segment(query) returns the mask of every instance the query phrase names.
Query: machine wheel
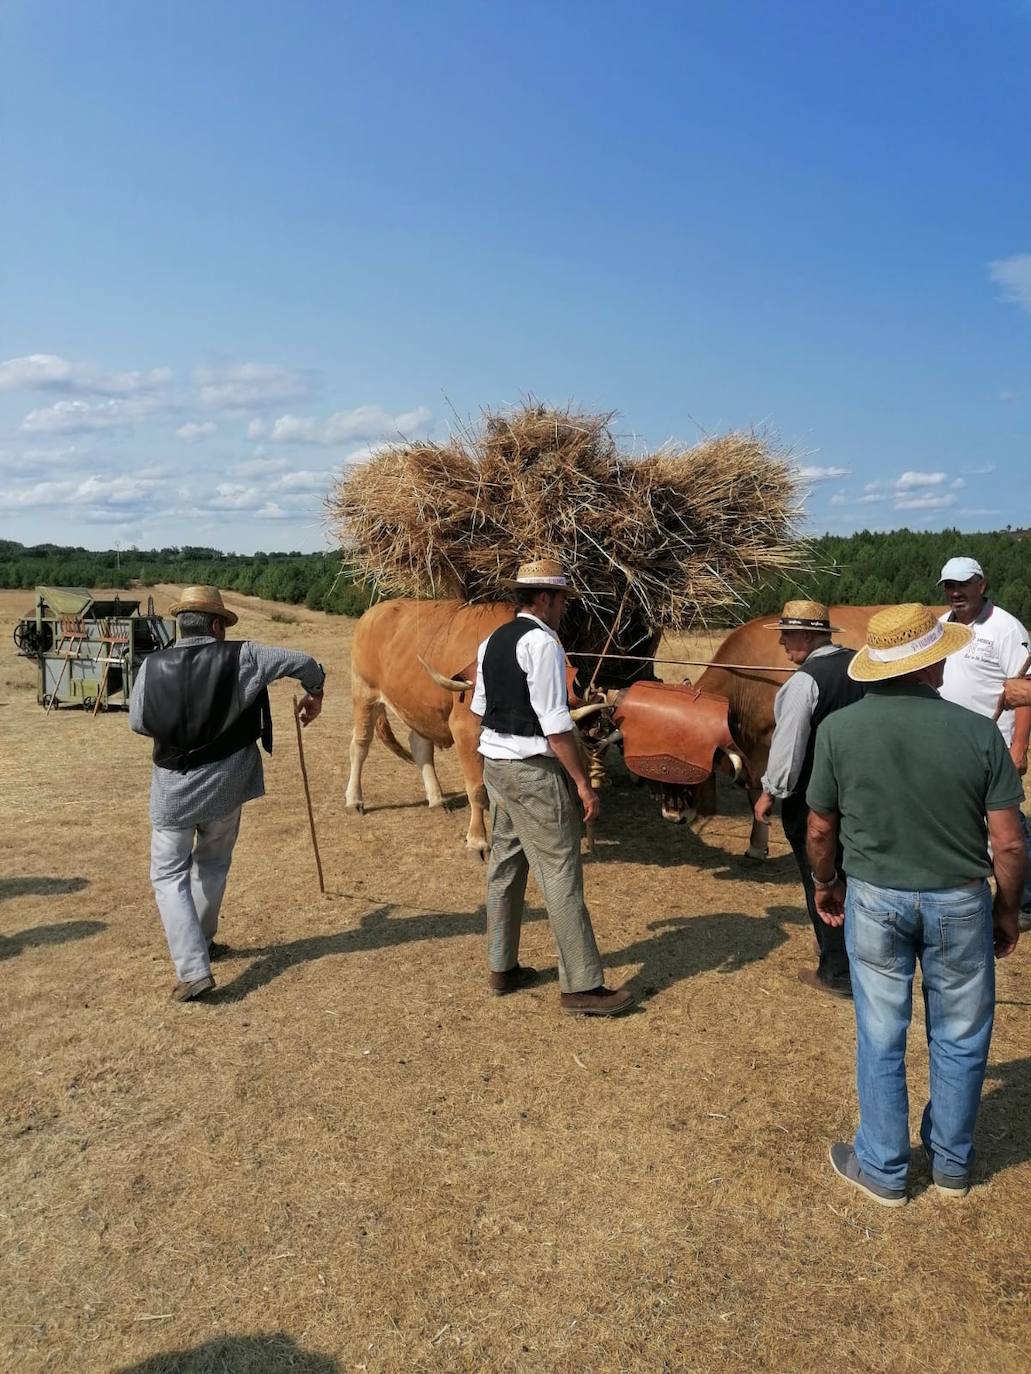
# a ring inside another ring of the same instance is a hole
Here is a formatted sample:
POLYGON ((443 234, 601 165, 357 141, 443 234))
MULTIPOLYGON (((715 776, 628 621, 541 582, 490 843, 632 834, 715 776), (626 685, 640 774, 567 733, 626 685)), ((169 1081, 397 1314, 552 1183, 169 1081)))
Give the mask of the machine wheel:
POLYGON ((92 711, 95 704, 95 698, 89 697, 83 697, 82 702, 82 707, 85 712, 92 711))
POLYGON ((44 694, 41 701, 42 706, 49 709, 53 703, 53 705, 60 705, 51 694, 44 694))

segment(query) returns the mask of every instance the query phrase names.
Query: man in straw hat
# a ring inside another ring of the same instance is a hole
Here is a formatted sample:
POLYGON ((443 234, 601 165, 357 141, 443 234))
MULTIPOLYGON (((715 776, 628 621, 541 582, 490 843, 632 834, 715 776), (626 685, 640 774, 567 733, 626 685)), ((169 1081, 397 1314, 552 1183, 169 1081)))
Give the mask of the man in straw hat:
MULTIPOLYGON (((799 979, 814 990, 846 998, 851 996, 849 966, 843 931, 822 921, 816 909, 812 876, 806 852, 807 808, 805 799, 817 738, 822 722, 832 713, 857 702, 863 690, 847 673, 855 651, 833 644, 831 638, 838 628, 831 625, 827 606, 814 601, 796 600, 786 603, 778 622, 766 627, 780 630, 779 644, 798 669, 778 691, 774 704, 775 727, 761 793, 753 809, 757 821, 768 824, 776 798, 781 798, 781 821, 798 867, 819 951, 818 967, 800 971, 799 979)), ((840 850, 835 862, 839 872, 843 872, 840 850)))
POLYGON ((522 564, 512 585, 519 610, 514 620, 498 628, 478 648, 476 685, 470 709, 482 720, 479 751, 484 758, 484 780, 491 804, 492 838, 487 883, 488 984, 493 995, 506 995, 536 980, 536 971, 517 963, 527 875, 531 870, 544 899, 559 955, 560 1006, 564 1013, 609 1016, 627 1011, 638 1000, 634 991, 605 988, 600 958, 584 896, 581 851, 582 820, 591 821, 599 814, 599 800, 586 775, 568 705, 564 655, 557 633, 568 598, 575 596, 558 561, 542 559, 522 564), (580 801, 579 808, 570 790, 571 783, 580 801))
MULTIPOLYGON (((1024 672, 1029 650, 1029 634, 1021 622, 989 599, 987 578, 979 562, 968 556, 950 557, 941 570, 939 580, 951 608, 942 618, 969 626, 974 637, 968 648, 947 660, 941 695, 946 699, 994 719, 1005 679, 1024 672)), ((1031 707, 1005 708, 996 721, 1019 774, 1026 774, 1031 733, 1031 707)), ((1022 897, 1021 930, 1031 929, 1031 867, 1022 897)), ((1022 811, 1021 820, 1027 851, 1031 859, 1031 832, 1022 811)))
POLYGON ((272 736, 267 687, 273 680, 292 676, 306 689, 298 713, 305 726, 321 712, 325 672, 309 654, 242 641, 226 641, 226 629, 238 623, 236 614, 225 607, 220 591, 212 586, 187 587, 171 609, 177 623, 177 643, 145 659, 136 678, 130 702, 130 727, 154 739, 150 813, 152 825, 151 880, 177 978, 171 998, 185 1003, 215 987, 209 962, 224 950, 213 943, 244 802, 264 795, 262 762, 255 740, 271 753, 272 736))
POLYGON ((919 1128, 937 1189, 950 1198, 968 1193, 972 1142, 994 1016, 994 956, 1011 954, 1019 938, 1018 915, 1026 861, 1019 819, 1022 784, 995 723, 939 697, 946 658, 968 646, 973 634, 965 624, 941 622, 923 605, 889 607, 870 617, 866 646, 853 658, 849 674, 867 687, 862 701, 826 721, 819 735, 807 799, 810 810, 808 848, 820 914, 831 926, 843 923, 850 957, 857 1033, 857 1075, 860 1123, 853 1145, 838 1141, 830 1149, 831 1164, 841 1177, 886 1207, 904 1205, 910 1144, 905 1053, 916 961, 921 964, 930 1064, 930 1097, 919 1128), (834 868, 839 826, 849 878, 846 892, 834 868), (995 868, 995 904, 986 880, 995 868))

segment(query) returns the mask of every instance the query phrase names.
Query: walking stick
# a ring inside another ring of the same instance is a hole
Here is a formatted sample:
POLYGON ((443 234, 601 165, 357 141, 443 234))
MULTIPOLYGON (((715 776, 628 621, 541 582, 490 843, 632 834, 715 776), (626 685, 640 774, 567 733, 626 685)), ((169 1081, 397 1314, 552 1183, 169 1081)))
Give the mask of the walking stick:
MULTIPOLYGON (((993 721, 998 721, 1004 709, 1004 694, 1000 693, 999 699, 993 717, 993 721)), ((1019 672, 1016 676, 1023 679, 1031 669, 1031 654, 1029 654, 1019 672)))
POLYGON ((302 729, 299 712, 299 700, 295 695, 293 701, 296 732, 301 772, 305 795, 310 830, 317 870, 320 893, 325 895, 325 889, 323 873, 317 839, 303 746, 302 729))

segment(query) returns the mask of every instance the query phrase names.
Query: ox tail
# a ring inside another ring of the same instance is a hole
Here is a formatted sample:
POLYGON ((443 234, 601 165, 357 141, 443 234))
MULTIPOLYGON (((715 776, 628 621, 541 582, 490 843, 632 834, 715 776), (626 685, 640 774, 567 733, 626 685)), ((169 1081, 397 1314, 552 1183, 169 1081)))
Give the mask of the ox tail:
POLYGON ((393 732, 384 708, 377 713, 375 725, 375 733, 382 742, 395 756, 409 763, 414 763, 414 759, 411 753, 399 743, 393 732))

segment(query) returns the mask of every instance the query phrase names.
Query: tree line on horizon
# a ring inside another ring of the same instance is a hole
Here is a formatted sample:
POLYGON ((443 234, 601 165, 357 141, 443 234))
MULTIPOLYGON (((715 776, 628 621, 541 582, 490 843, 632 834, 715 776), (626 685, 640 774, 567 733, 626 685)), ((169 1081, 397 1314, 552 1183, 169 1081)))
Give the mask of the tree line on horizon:
MULTIPOLYGON (((228 554, 205 546, 171 546, 160 549, 91 550, 52 544, 27 545, 0 539, 0 588, 33 590, 37 585, 145 589, 161 583, 183 584, 208 583, 243 594, 348 616, 359 616, 377 597, 373 589, 354 581, 337 552, 228 554)), ((936 581, 943 563, 959 553, 977 558, 985 570, 993 599, 1027 625, 1031 620, 1031 579, 1028 568, 1031 531, 1012 530, 967 535, 957 531, 919 532, 904 529, 887 532, 860 531, 848 536, 825 535, 809 541, 813 572, 750 589, 728 623, 778 611, 785 601, 803 596, 830 603, 862 605, 913 602, 935 605, 943 600, 936 581)))

